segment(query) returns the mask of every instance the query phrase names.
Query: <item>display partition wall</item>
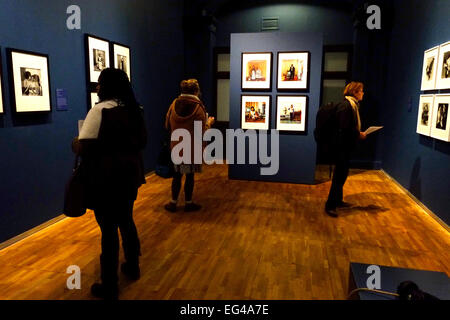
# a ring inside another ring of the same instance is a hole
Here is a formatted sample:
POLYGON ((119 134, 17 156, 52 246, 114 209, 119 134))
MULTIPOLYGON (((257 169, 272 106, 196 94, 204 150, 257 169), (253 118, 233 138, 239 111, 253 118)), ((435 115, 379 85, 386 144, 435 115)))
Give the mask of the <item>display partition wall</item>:
MULTIPOLYGON (((246 164, 229 164, 229 178, 233 179, 292 183, 315 184, 316 144, 313 135, 315 123, 315 116, 319 106, 320 96, 323 44, 323 33, 291 33, 271 32, 269 33, 243 33, 231 35, 230 107, 230 129, 241 129, 242 112, 241 105, 241 95, 270 95, 272 107, 270 107, 267 116, 269 120, 268 129, 263 131, 267 134, 267 141, 261 140, 261 131, 257 131, 258 153, 261 148, 260 143, 267 143, 267 153, 273 162, 264 166, 258 159, 257 164, 249 164, 249 152, 255 150, 249 148, 249 139, 247 138, 245 144, 246 164), (277 89, 277 58, 279 52, 309 52, 309 84, 307 90, 302 89, 286 92, 277 89), (270 90, 246 89, 241 89, 242 71, 242 53, 271 52, 273 59, 270 72, 272 86, 270 90), (307 97, 308 104, 307 113, 304 118, 306 125, 304 132, 287 132, 276 130, 276 102, 278 97, 283 95, 290 96, 302 95, 307 97), (271 129, 279 136, 279 149, 271 150, 271 129), (269 167, 275 170, 275 174, 269 175, 263 175, 261 169, 269 167), (274 156, 277 152, 278 158, 274 156)), ((236 138, 234 144, 234 161, 238 150, 236 138)))

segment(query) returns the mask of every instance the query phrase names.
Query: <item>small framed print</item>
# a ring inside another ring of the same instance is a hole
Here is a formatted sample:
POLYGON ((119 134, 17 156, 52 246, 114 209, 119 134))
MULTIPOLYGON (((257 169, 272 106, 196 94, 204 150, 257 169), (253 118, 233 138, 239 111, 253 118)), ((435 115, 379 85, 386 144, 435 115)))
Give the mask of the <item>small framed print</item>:
POLYGON ((90 100, 88 101, 90 102, 89 109, 90 109, 96 105, 99 101, 98 95, 97 92, 91 92, 89 96, 90 100))
POLYGON ((309 77, 309 52, 278 52, 277 75, 277 90, 307 90, 309 85, 308 81, 309 77))
POLYGON ((11 73, 11 83, 10 87, 12 88, 11 101, 16 113, 39 112, 46 112, 51 111, 52 107, 51 105, 49 65, 49 60, 48 55, 32 52, 8 48, 7 50, 9 61, 9 69, 11 73))
POLYGON ((438 62, 437 75, 436 89, 450 89, 450 41, 440 45, 438 62))
POLYGON ((241 129, 269 130, 269 124, 270 106, 271 96, 267 95, 241 95, 241 129))
POLYGON ((421 95, 420 98, 418 112, 417 129, 417 133, 428 136, 430 136, 431 132, 431 128, 433 112, 434 102, 434 95, 421 95))
POLYGON ((86 58, 86 65, 88 81, 91 85, 91 88, 95 88, 95 84, 98 82, 98 78, 102 70, 110 67, 110 45, 108 40, 102 39, 91 35, 85 34, 86 58))
POLYGON ((2 69, 2 65, 1 60, 2 62, 1 55, 1 51, 0 53, 0 114, 2 114, 4 113, 3 100, 4 102, 3 95, 3 81, 2 83, 3 76, 2 69))
POLYGON ((308 98, 307 96, 299 96, 277 96, 276 119, 276 129, 280 131, 301 132, 306 132, 306 118, 308 98))
POLYGON ((434 90, 436 87, 437 69, 438 65, 439 51, 439 46, 434 47, 424 52, 424 56, 423 67, 422 78, 421 89, 422 91, 429 90, 434 90))
POLYGON ((450 94, 438 94, 440 95, 435 95, 434 100, 434 109, 432 117, 431 128, 431 137, 448 142, 450 142, 450 126, 448 113, 449 109, 450 101, 450 94))
POLYGON ((265 52, 263 53, 242 53, 241 64, 241 90, 264 90, 269 91, 271 88, 271 76, 272 52, 265 52))
POLYGON ((127 73, 129 80, 131 81, 130 55, 130 48, 127 46, 120 44, 116 43, 112 43, 112 49, 113 53, 112 53, 114 64, 114 68, 122 70, 126 73, 127 73))

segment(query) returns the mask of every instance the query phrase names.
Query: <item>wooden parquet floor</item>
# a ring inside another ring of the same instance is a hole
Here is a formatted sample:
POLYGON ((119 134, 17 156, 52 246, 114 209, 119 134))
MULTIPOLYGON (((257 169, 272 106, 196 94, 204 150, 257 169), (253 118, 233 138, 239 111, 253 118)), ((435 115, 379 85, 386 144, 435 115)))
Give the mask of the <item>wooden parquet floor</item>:
MULTIPOLYGON (((193 213, 169 213, 162 208, 169 198, 171 180, 150 175, 146 185, 141 188, 135 206, 135 219, 142 245, 141 278, 138 282, 129 282, 120 274, 120 299, 345 299, 347 294, 349 263, 356 262, 445 272, 450 276, 450 234, 427 214, 380 171, 355 171, 349 178, 344 190, 346 201, 354 203, 356 207, 340 211, 340 217, 336 219, 327 216, 322 210, 331 182, 314 185, 301 185, 228 180, 226 165, 205 167, 205 172, 196 176, 194 200, 205 207, 200 211, 193 213)), ((80 218, 67 218, 5 249, 0 252, 0 299, 94 299, 90 294, 90 285, 99 278, 100 233, 92 211, 80 218), (81 290, 66 289, 67 268, 70 264, 81 267, 81 290)))

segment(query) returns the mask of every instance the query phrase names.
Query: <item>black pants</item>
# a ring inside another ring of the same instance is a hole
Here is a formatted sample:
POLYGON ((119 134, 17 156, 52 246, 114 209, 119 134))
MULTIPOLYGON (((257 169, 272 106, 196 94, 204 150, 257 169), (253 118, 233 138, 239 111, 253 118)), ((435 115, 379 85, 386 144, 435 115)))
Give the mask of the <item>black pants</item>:
MULTIPOLYGON (((194 188, 194 173, 189 173, 191 174, 186 174, 185 185, 184 183, 185 200, 188 201, 192 201, 192 197, 194 188)), ((173 200, 177 200, 180 192, 181 190, 181 186, 182 174, 178 172, 174 172, 172 183, 172 198, 173 200)))
POLYGON ((343 187, 345 183, 348 176, 349 171, 350 153, 349 151, 340 151, 337 155, 336 162, 333 174, 332 182, 327 202, 326 203, 326 209, 335 209, 339 203, 343 202, 343 187))
POLYGON ((101 230, 102 236, 101 243, 102 253, 100 257, 101 267, 101 278, 104 285, 113 288, 117 286, 118 280, 117 272, 118 268, 119 248, 119 244, 118 229, 120 229, 126 262, 132 265, 139 265, 140 245, 136 227, 133 218, 133 210, 134 200, 122 199, 115 199, 113 198, 96 208, 94 212, 98 224, 101 230))

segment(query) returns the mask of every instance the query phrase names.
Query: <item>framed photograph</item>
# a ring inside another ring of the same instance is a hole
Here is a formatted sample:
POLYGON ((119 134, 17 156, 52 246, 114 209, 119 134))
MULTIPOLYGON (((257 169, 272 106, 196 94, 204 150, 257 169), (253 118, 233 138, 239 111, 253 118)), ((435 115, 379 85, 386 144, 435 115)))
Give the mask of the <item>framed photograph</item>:
POLYGON ((51 94, 49 68, 49 60, 48 55, 8 48, 7 50, 9 61, 9 65, 11 84, 10 86, 12 91, 11 97, 11 101, 16 113, 29 112, 46 112, 51 111, 51 94))
POLYGON ((276 129, 280 131, 302 132, 306 132, 306 117, 308 98, 307 96, 277 96, 276 119, 276 129))
POLYGON ((450 41, 441 45, 439 49, 439 55, 437 73, 437 78, 436 89, 450 89, 450 41))
MULTIPOLYGON (((91 35, 85 34, 86 60, 86 65, 88 81, 89 83, 94 84, 98 82, 98 78, 102 70, 110 67, 110 45, 108 40, 102 39, 91 35)), ((90 86, 93 87, 94 85, 90 86)))
POLYGON ((267 95, 241 95, 241 129, 269 130, 270 104, 271 96, 267 95))
POLYGON ((3 81, 2 83, 3 76, 2 69, 2 65, 1 60, 2 62, 1 55, 1 51, 0 54, 0 114, 2 114, 4 113, 4 109, 3 104, 4 106, 3 100, 4 102, 3 95, 3 81))
POLYGON ((439 95, 435 95, 434 100, 434 111, 432 116, 431 129, 431 137, 448 142, 450 142, 450 126, 448 113, 449 109, 450 101, 450 94, 441 94, 439 95))
POLYGON ((417 133, 428 136, 430 136, 431 132, 431 126, 433 113, 434 101, 434 95, 421 95, 420 98, 418 112, 417 129, 417 133))
POLYGON ((424 52, 424 56, 422 76, 421 91, 429 90, 434 90, 436 87, 437 69, 438 65, 439 51, 439 45, 424 52))
POLYGON ((272 74, 271 76, 272 52, 266 52, 264 53, 242 53, 241 64, 241 89, 244 90, 267 90, 267 91, 271 89, 271 82, 272 74))
POLYGON ((112 53, 114 64, 114 68, 123 70, 127 74, 130 81, 131 81, 130 57, 130 48, 127 46, 120 44, 116 43, 112 43, 113 55, 112 53))
POLYGON ((99 101, 98 95, 97 92, 91 92, 89 96, 90 98, 89 103, 90 101, 89 109, 90 109, 96 105, 99 101))
POLYGON ((307 90, 309 85, 308 81, 309 77, 309 52, 278 52, 277 77, 277 90, 307 90))

